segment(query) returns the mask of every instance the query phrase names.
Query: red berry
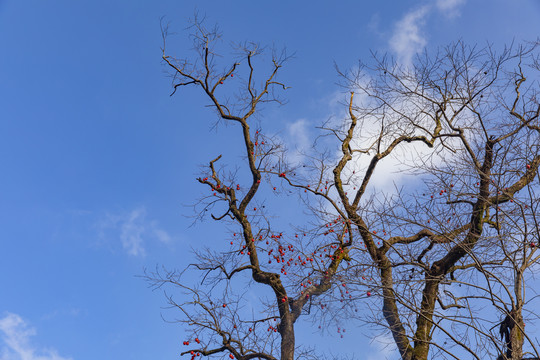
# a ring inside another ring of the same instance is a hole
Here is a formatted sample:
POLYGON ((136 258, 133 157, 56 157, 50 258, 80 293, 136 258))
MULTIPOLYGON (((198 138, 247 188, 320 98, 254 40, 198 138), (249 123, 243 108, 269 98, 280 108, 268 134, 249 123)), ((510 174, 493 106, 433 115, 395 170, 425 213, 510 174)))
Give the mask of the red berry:
POLYGON ((530 169, 531 167, 528 163, 526 166, 527 169, 530 169))
POLYGON ((371 296, 371 292, 368 291, 367 294, 368 297, 371 296))

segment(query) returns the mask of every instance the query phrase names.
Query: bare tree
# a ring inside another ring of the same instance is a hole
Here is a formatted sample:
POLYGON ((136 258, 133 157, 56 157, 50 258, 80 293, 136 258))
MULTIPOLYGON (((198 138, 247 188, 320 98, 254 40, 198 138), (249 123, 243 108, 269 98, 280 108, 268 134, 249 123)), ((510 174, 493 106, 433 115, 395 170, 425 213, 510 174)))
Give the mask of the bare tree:
MULTIPOLYGON (((493 241, 504 237, 500 231, 516 233, 527 217, 532 224, 534 211, 529 209, 525 215, 515 211, 515 198, 519 192, 538 187, 539 151, 537 81, 534 76, 539 66, 534 56, 535 44, 525 47, 507 48, 497 56, 490 46, 482 49, 470 48, 459 42, 448 47, 432 57, 426 54, 418 58, 413 67, 404 68, 383 58, 355 73, 343 74, 349 85, 368 98, 356 110, 348 129, 352 142, 354 122, 362 118, 377 121, 379 133, 370 144, 369 139, 357 141, 369 145, 356 149, 361 154, 369 154, 369 164, 357 183, 362 184, 351 202, 340 187, 339 170, 334 172, 339 195, 348 216, 358 228, 369 258, 361 263, 378 270, 377 284, 382 303, 382 315, 404 359, 427 359, 431 348, 436 348, 436 358, 463 358, 450 350, 455 346, 477 360, 497 351, 495 337, 483 328, 482 319, 473 308, 480 304, 472 300, 484 296, 501 299, 493 288, 482 287, 476 278, 468 278, 471 268, 485 273, 491 266, 501 270, 509 259, 501 245, 508 245, 508 239, 493 241), (361 200, 377 165, 403 145, 409 146, 415 142, 424 143, 429 150, 411 148, 414 157, 409 169, 426 183, 421 193, 401 191, 391 198, 375 196, 366 203, 379 203, 366 209, 361 200), (468 286, 465 296, 456 296, 449 285, 456 282, 468 286), (533 73, 529 86, 525 87, 524 67, 533 73), (501 224, 502 209, 509 207, 504 216, 512 218, 501 224), (382 228, 385 236, 375 233, 382 228), (444 345, 438 342, 446 337, 444 345)), ((505 346, 512 359, 520 359, 524 336, 520 325, 523 302, 518 300, 504 312, 513 319, 505 346)), ((519 267, 514 260, 516 295, 522 291, 523 271, 534 263, 532 255, 524 253, 519 267)), ((537 243, 538 233, 533 231, 529 236, 518 237, 521 250, 530 248, 524 245, 524 239, 537 243)), ((355 148, 344 149, 342 160, 351 161, 355 148)), ((539 200, 532 194, 528 201, 535 205, 539 200)))
POLYGON ((498 55, 491 46, 479 49, 458 42, 432 55, 419 55, 412 66, 402 66, 391 59, 374 55, 372 65, 361 64, 355 71, 339 72, 348 94, 343 122, 330 121, 319 128, 331 138, 325 151, 320 143, 304 156, 305 162, 292 167, 282 144, 256 127, 254 117, 265 103, 282 103, 276 92, 288 88, 277 76, 288 55, 273 51, 266 77, 255 70, 263 49, 255 43, 236 46, 237 59, 222 68, 215 48, 219 35, 216 29, 206 29, 201 21, 194 20, 192 37, 196 59, 175 59, 165 52, 166 27, 163 31, 163 60, 173 73, 173 93, 190 84, 200 89, 222 121, 236 125, 241 136, 239 142, 226 145, 242 147, 245 156, 234 172, 217 166, 222 154, 213 159, 197 181, 210 189, 209 195, 201 199, 196 210, 199 220, 208 215, 232 229, 227 249, 197 251, 194 263, 183 272, 157 271, 146 276, 157 287, 172 283, 192 300, 179 302, 169 295, 169 302, 184 314, 180 321, 190 326, 192 334, 184 354, 242 359, 287 359, 315 358, 314 352, 295 343, 295 324, 301 315, 317 323, 350 322, 354 317, 388 329, 403 360, 484 358, 521 359, 525 351, 538 357, 537 341, 527 334, 523 316, 536 297, 526 300, 525 290, 531 288, 532 270, 538 261, 539 230, 537 221, 540 154, 540 136, 536 44, 506 48, 498 55), (269 184, 273 192, 295 192, 306 211, 311 214, 312 223, 285 235, 265 208, 265 187, 269 184), (263 287, 256 312, 249 314, 245 291, 252 283, 263 287), (400 171, 402 182, 392 189, 380 187, 376 178, 382 172, 400 171), (243 80, 235 100, 229 100, 219 91, 234 78, 243 80), (371 305, 371 313, 357 312, 359 302, 371 305), (194 269, 198 283, 186 280, 194 269))

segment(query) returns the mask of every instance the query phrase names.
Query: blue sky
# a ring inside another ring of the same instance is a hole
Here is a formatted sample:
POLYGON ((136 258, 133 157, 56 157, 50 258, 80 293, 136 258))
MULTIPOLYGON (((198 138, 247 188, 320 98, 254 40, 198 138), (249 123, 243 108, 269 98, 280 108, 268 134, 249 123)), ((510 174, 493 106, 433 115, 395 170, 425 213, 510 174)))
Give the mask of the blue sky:
MULTIPOLYGON (((358 59, 369 59, 369 51, 388 52, 405 62, 424 48, 432 49, 458 39, 471 43, 503 45, 512 41, 533 40, 539 35, 540 4, 537 0, 335 1, 331 6, 329 1, 118 1, 54 0, 48 1, 0 0, 0 177, 0 283, 3 290, 0 299, 0 360, 175 359, 179 356, 184 329, 161 319, 175 315, 162 309, 166 302, 161 291, 151 291, 140 277, 145 267, 183 268, 190 260, 190 248, 223 240, 223 228, 211 222, 192 227, 190 206, 204 190, 194 180, 200 165, 219 154, 230 129, 210 129, 215 120, 200 92, 185 89, 172 98, 169 78, 161 61, 160 17, 165 16, 177 34, 168 40, 171 55, 184 55, 191 46, 184 28, 195 11, 205 14, 209 23, 219 23, 226 43, 250 40, 287 49, 296 56, 285 67, 280 78, 292 87, 286 94, 288 105, 281 107, 268 107, 261 122, 284 139, 290 147, 301 146, 317 134, 314 127, 338 110, 337 99, 341 98, 334 62, 344 69, 356 66, 358 59)), ((346 353, 358 353, 359 343, 367 350, 366 358, 377 359, 388 352, 361 334, 365 331, 351 323, 348 335, 340 343, 346 353)), ((310 342, 312 329, 301 324, 300 340, 310 342)), ((327 341, 330 348, 338 338, 327 341)))

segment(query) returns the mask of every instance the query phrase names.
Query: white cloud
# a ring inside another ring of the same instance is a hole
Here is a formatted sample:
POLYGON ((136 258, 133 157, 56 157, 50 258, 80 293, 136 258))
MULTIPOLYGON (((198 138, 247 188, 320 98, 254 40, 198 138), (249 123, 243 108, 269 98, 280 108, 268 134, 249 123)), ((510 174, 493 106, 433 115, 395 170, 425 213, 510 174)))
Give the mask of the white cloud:
POLYGON ((427 42, 421 28, 425 24, 425 19, 430 10, 430 6, 424 6, 408 13, 400 20, 396 23, 394 32, 389 42, 390 47, 396 54, 400 62, 405 65, 410 65, 412 61, 413 56, 422 50, 426 46, 427 42))
POLYGON ((153 221, 152 226, 152 232, 156 239, 163 243, 170 243, 171 241, 171 236, 165 231, 156 227, 155 223, 153 221))
POLYGON ((59 316, 65 316, 76 317, 80 315, 85 311, 81 310, 83 309, 71 307, 73 308, 68 308, 56 309, 48 313, 44 314, 41 318, 43 320, 50 320, 55 318, 59 316))
POLYGON ((36 334, 36 330, 28 325, 18 314, 8 313, 5 317, 0 319, 0 332, 3 342, 0 355, 0 360, 71 360, 71 358, 61 357, 56 350, 48 348, 39 350, 31 343, 30 338, 36 334))
POLYGON ((156 240, 163 243, 171 243, 171 237, 167 232, 159 227, 157 221, 147 220, 147 213, 145 207, 138 207, 126 213, 120 214, 106 214, 105 218, 99 222, 97 226, 100 232, 100 236, 103 237, 106 230, 113 229, 114 235, 118 237, 124 250, 131 256, 145 256, 146 253, 145 244, 148 240, 156 240))
POLYGON ((436 6, 438 10, 442 12, 445 16, 452 17, 458 16, 460 14, 459 11, 459 7, 463 4, 464 4, 466 0, 437 0, 436 2, 436 6))
POLYGON ((140 255, 145 256, 145 250, 143 246, 143 240, 142 235, 145 230, 144 221, 144 217, 146 216, 146 212, 144 208, 139 208, 130 212, 125 220, 121 221, 120 228, 121 232, 120 237, 123 247, 129 255, 138 256, 140 255))
MULTIPOLYGON (((404 17, 398 21, 395 25, 393 33, 389 41, 389 45, 391 49, 396 55, 399 62, 406 66, 410 65, 415 54, 423 50, 427 44, 426 34, 423 28, 429 16, 432 15, 434 8, 429 5, 425 5, 421 7, 406 13, 404 17)), ((455 17, 459 15, 459 7, 464 4, 467 0, 437 0, 435 3, 435 9, 447 17, 455 17)))
MULTIPOLYGON (((355 174, 345 189, 350 196, 357 191, 365 173, 376 151, 376 141, 381 133, 381 128, 386 129, 381 144, 382 151, 399 135, 408 134, 411 129, 403 118, 403 114, 409 114, 416 124, 422 125, 426 130, 434 127, 433 121, 429 117, 418 115, 429 112, 429 103, 420 97, 412 97, 405 96, 393 98, 389 103, 389 109, 385 112, 383 128, 382 117, 375 114, 368 116, 360 116, 351 143, 351 147, 356 150, 362 150, 371 149, 369 154, 355 153, 343 173, 344 180, 355 170, 355 174)), ((373 195, 383 195, 377 199, 389 199, 397 195, 401 187, 418 186, 422 181, 422 176, 414 169, 418 166, 425 168, 422 164, 424 160, 434 166, 442 164, 452 155, 448 150, 440 148, 435 151, 422 142, 404 143, 394 148, 391 154, 379 161, 375 170, 370 179, 364 198, 368 199, 373 195)), ((337 114, 327 126, 336 129, 341 127, 343 119, 348 118, 348 107, 342 103, 350 99, 350 94, 337 93, 332 97, 337 114)), ((358 84, 359 88, 355 92, 353 107, 364 108, 370 108, 376 105, 370 103, 370 97, 361 89, 369 88, 369 84, 372 80, 369 74, 365 74, 358 84)), ((456 140, 448 139, 446 145, 460 147, 456 140)), ((335 159, 341 158, 342 153, 338 146, 334 152, 335 159)), ((417 129, 415 135, 429 135, 417 129)), ((407 86, 414 88, 420 85, 410 82, 407 86)), ((329 203, 327 211, 332 213, 333 209, 329 203)))
POLYGON ((287 131, 289 139, 289 144, 295 145, 295 150, 293 153, 291 150, 289 160, 294 164, 298 164, 302 161, 303 157, 302 152, 306 152, 311 145, 310 140, 308 133, 308 121, 304 119, 299 119, 297 121, 287 125, 287 131))

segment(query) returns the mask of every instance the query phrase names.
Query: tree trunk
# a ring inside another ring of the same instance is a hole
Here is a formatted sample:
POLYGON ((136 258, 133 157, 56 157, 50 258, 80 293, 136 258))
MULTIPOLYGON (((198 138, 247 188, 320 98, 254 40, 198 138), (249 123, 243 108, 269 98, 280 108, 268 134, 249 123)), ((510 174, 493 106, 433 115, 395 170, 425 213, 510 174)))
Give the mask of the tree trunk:
POLYGON ((521 360, 523 355, 524 334, 521 329, 523 328, 523 318, 520 309, 513 309, 505 318, 501 323, 499 330, 501 337, 505 343, 505 352, 499 356, 498 360, 521 360))
POLYGON ((290 314, 286 314, 288 315, 282 318, 282 322, 278 328, 280 332, 281 336, 281 360, 294 360, 295 340, 294 325, 292 320, 290 314))

